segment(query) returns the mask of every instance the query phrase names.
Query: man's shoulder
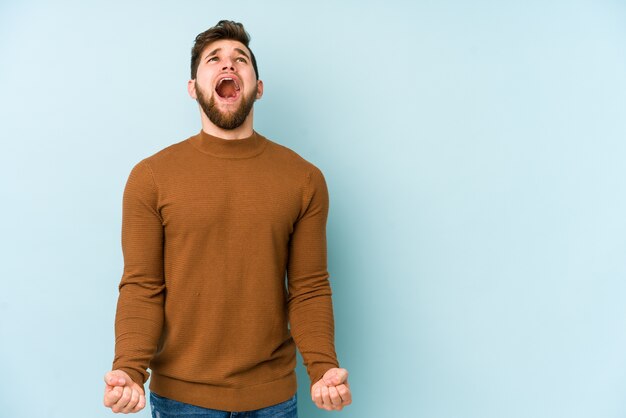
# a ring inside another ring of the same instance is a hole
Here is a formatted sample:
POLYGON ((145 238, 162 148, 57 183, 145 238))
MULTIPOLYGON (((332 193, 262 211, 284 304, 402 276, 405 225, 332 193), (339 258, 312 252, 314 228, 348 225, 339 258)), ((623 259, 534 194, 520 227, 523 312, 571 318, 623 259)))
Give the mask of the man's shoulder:
POLYGON ((179 141, 171 144, 145 157, 140 161, 152 166, 156 166, 168 163, 174 159, 178 159, 189 150, 187 144, 189 137, 179 141))
POLYGON ((318 167, 297 152, 290 148, 271 139, 265 138, 268 142, 268 148, 272 153, 272 158, 279 160, 280 163, 286 164, 291 167, 309 172, 314 171, 320 171, 318 167))

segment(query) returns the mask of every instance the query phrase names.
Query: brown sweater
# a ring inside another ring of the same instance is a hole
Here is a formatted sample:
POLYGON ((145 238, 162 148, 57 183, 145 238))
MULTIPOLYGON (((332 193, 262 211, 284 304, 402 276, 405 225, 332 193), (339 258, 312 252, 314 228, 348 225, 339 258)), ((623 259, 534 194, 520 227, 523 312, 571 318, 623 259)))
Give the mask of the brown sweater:
POLYGON ((236 411, 253 410, 285 401, 296 393, 296 344, 302 355, 312 384, 321 378, 327 369, 338 366, 334 346, 334 324, 326 251, 326 224, 329 204, 327 187, 321 171, 291 150, 256 133, 245 139, 227 140, 201 133, 168 147, 138 163, 130 173, 123 197, 122 243, 124 262, 115 323, 116 342, 113 369, 121 369, 142 386, 148 378, 147 367, 152 371, 150 389, 161 396, 208 408, 236 411))

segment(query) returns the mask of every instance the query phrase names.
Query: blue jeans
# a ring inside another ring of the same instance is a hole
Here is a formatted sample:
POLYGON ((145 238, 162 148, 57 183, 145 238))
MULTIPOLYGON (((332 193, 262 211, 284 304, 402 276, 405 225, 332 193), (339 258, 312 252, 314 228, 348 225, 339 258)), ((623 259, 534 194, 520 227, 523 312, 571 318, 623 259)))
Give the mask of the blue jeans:
POLYGON ((251 411, 239 412, 232 412, 205 408, 169 399, 150 392, 150 402, 152 414, 152 418, 172 418, 176 417, 195 418, 229 418, 233 417, 246 418, 298 418, 297 413, 297 393, 290 399, 284 402, 271 406, 251 411))

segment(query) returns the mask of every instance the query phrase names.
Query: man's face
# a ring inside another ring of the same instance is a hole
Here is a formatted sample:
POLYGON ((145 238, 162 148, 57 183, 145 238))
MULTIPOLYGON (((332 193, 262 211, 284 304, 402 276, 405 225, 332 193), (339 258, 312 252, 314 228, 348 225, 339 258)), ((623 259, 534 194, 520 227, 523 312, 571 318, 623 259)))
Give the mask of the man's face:
POLYGON ((257 81, 249 51, 241 42, 230 40, 219 40, 208 45, 202 53, 195 80, 190 85, 190 95, 196 99, 211 122, 220 128, 230 130, 239 127, 249 115, 255 100, 261 97, 263 89, 262 81, 257 81))

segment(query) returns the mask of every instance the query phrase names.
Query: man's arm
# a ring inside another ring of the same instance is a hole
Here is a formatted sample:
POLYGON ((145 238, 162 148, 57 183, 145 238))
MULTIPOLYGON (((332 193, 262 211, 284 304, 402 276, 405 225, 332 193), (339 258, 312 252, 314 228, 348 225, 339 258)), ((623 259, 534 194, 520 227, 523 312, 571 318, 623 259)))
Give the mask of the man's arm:
POLYGON ((334 345, 334 320, 327 262, 326 227, 329 205, 329 199, 327 187, 323 174, 319 169, 315 168, 309 173, 303 199, 303 209, 295 225, 290 239, 287 271, 289 296, 288 301, 288 308, 291 332, 301 354, 311 381, 312 398, 315 402, 315 391, 320 388, 320 402, 315 404, 322 408, 323 398, 330 402, 330 392, 334 395, 343 392, 346 399, 343 405, 349 404, 349 386, 347 386, 347 371, 339 368, 334 345), (336 369, 345 372, 345 378, 333 379, 336 369), (322 385, 327 390, 323 394, 322 385))
POLYGON ((158 208, 158 190, 154 180, 152 171, 146 161, 142 161, 134 167, 130 174, 124 191, 122 229, 122 247, 124 259, 124 271, 119 287, 119 295, 115 323, 115 357, 112 369, 122 371, 143 390, 143 386, 148 378, 147 368, 152 357, 156 351, 163 324, 164 287, 163 258, 163 241, 164 235, 162 221, 158 208))

